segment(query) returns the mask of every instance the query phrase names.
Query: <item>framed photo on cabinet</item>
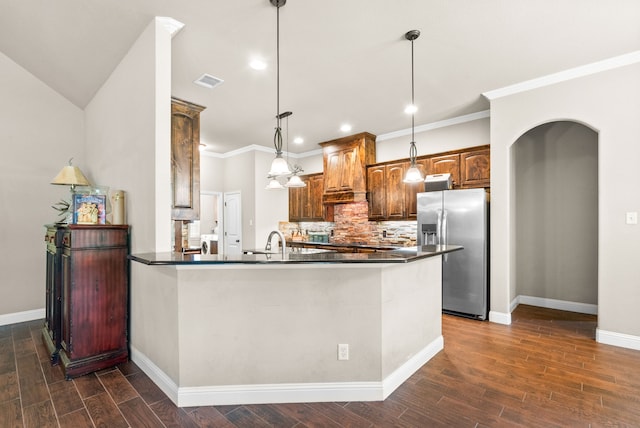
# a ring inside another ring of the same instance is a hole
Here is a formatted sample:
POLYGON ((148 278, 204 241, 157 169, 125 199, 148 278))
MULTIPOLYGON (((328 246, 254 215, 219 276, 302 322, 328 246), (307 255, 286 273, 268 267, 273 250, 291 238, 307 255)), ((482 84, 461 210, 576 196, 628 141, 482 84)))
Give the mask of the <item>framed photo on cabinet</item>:
POLYGON ((73 194, 73 222, 76 224, 106 224, 106 195, 73 194))

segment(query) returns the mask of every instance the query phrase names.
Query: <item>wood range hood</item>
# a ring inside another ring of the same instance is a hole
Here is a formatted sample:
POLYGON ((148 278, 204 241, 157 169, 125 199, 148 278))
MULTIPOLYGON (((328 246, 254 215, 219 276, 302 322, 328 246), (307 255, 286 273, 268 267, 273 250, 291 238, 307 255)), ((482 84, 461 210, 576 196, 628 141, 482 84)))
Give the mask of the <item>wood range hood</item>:
POLYGON ((366 132, 357 134, 321 143, 323 150, 323 158, 324 186, 322 200, 324 205, 342 204, 356 202, 362 202, 367 200, 367 165, 376 163, 375 141, 377 136, 366 132))

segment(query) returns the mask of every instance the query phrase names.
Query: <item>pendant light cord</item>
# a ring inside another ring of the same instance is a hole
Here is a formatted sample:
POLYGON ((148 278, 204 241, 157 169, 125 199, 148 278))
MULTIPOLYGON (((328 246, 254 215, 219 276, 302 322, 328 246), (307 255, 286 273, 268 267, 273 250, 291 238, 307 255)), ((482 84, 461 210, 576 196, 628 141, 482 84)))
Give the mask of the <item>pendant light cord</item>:
POLYGON ((279 67, 280 57, 279 42, 280 38, 279 33, 279 12, 280 6, 277 6, 277 32, 276 41, 277 39, 276 48, 276 63, 277 85, 277 101, 276 99, 277 106, 276 111, 277 123, 277 127, 280 128, 281 121, 280 117, 279 106, 279 92, 280 84, 279 67))
POLYGON ((419 37, 420 33, 419 30, 411 30, 405 34, 405 38, 411 41, 411 110, 411 131, 410 156, 411 168, 415 168, 416 164, 417 150, 415 142, 415 113, 416 109, 415 102, 415 88, 414 65, 414 40, 419 37))
POLYGON ((411 86, 412 90, 411 97, 412 109, 413 107, 412 116, 412 137, 411 139, 413 144, 415 142, 414 131, 415 104, 414 97, 414 40, 411 40, 411 86))
POLYGON ((279 155, 282 153, 282 142, 281 123, 281 119, 279 111, 279 90, 280 86, 279 65, 279 13, 280 5, 277 5, 277 27, 276 60, 277 89, 276 106, 276 111, 277 125, 275 130, 274 139, 274 146, 276 150, 276 154, 279 155))

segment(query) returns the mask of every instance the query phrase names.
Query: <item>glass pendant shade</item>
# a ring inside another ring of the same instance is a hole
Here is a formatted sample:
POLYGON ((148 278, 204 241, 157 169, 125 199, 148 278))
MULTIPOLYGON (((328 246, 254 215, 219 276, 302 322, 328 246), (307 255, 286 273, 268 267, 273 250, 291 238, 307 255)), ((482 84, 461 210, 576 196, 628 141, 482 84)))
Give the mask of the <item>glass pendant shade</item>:
POLYGON ((273 161, 272 160, 271 168, 268 174, 270 176, 280 176, 292 174, 285 159, 282 158, 282 154, 278 153, 273 161))
POLYGON ((286 182, 285 187, 306 187, 306 183, 305 183, 301 180, 299 176, 294 174, 295 175, 291 176, 287 183, 286 182))
POLYGON ((405 177, 403 181, 406 183, 413 183, 422 182, 423 180, 422 174, 418 167, 414 165, 412 165, 407 171, 405 177))
POLYGON ((284 188, 280 182, 274 178, 272 178, 269 183, 265 188, 265 189, 270 190, 282 189, 284 188))

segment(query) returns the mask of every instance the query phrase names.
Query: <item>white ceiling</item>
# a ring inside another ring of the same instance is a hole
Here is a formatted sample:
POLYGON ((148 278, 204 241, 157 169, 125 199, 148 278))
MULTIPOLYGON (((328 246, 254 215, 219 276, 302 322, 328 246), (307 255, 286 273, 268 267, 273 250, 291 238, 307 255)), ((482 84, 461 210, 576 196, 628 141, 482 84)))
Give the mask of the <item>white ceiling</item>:
MULTIPOLYGON (((288 148, 293 153, 319 149, 317 143, 343 136, 338 127, 345 121, 353 125, 352 133, 367 131, 378 135, 410 127, 411 119, 402 111, 411 98, 411 44, 403 36, 408 30, 419 29, 422 35, 415 41, 415 68, 416 126, 488 109, 488 102, 480 95, 487 91, 640 49, 640 1, 636 0, 311 0, 289 0, 280 11, 280 111, 293 111, 288 124, 288 148), (293 136, 305 137, 304 145, 293 145, 293 136)), ((201 118, 201 138, 209 150, 222 153, 252 144, 272 147, 276 108, 276 8, 267 0, 0 0, 0 51, 83 109, 154 16, 172 17, 186 25, 173 40, 172 95, 206 106, 201 118), (192 83, 204 72, 225 80, 223 84, 210 91, 192 83), (253 55, 261 55, 270 66, 260 73, 247 67, 253 55)))

